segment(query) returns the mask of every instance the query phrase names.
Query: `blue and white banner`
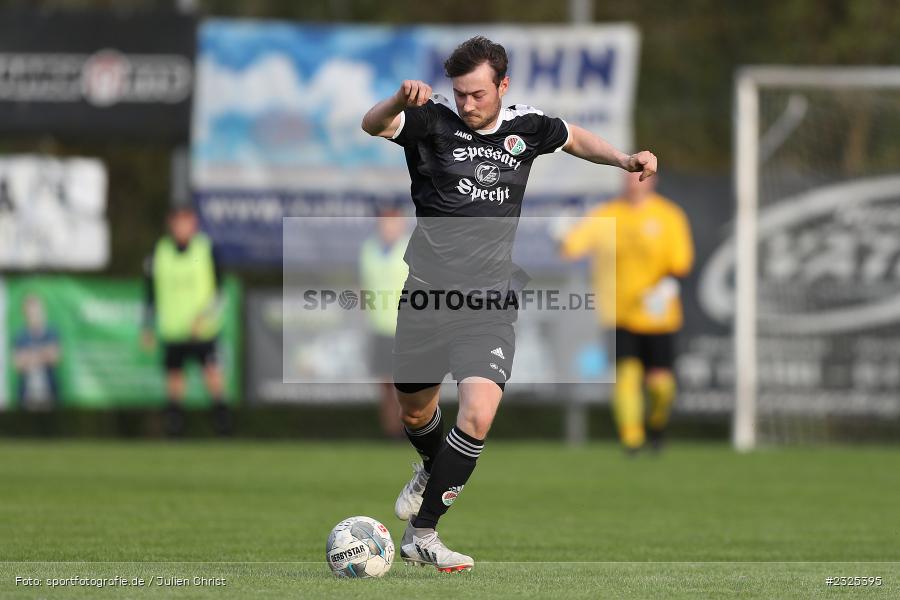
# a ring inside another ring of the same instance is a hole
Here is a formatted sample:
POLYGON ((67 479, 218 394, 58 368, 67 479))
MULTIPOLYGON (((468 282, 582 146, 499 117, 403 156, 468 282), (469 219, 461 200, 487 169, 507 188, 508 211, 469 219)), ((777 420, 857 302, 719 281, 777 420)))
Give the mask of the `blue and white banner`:
MULTIPOLYGON (((474 35, 484 35, 504 45, 509 55, 510 89, 503 104, 525 103, 598 133, 620 149, 632 150, 632 112, 637 71, 639 35, 631 25, 500 27, 432 27, 330 26, 212 19, 201 26, 198 39, 197 80, 192 129, 192 180, 204 225, 220 243, 224 237, 262 240, 260 232, 269 230, 269 240, 280 237, 264 225, 270 216, 298 216, 293 199, 326 196, 409 197, 409 178, 402 149, 382 139, 370 137, 359 128, 363 114, 375 103, 395 93, 403 79, 421 79, 433 85, 435 92, 453 98, 449 80, 443 75, 443 62, 458 44, 474 35), (266 210, 222 210, 245 205, 252 198, 266 199, 266 210)), ((568 196, 603 196, 615 190, 620 182, 618 170, 591 164, 560 153, 538 159, 532 172, 526 205, 568 196)), ((233 245, 233 259, 244 253, 245 262, 260 262, 258 243, 255 250, 233 245)), ((269 262, 277 262, 281 256, 269 255, 269 262)))
MULTIPOLYGON (((632 26, 442 27, 305 26, 284 23, 214 20, 204 23, 199 34, 196 96, 192 127, 194 182, 199 189, 215 188, 365 190, 372 192, 402 192, 409 188, 404 158, 399 148, 361 132, 360 119, 374 103, 395 93, 403 79, 424 79, 438 92, 452 99, 449 80, 444 77, 442 62, 458 43, 479 33, 503 44, 509 53, 511 86, 505 104, 525 103, 593 130, 620 148, 632 148, 632 111, 640 37, 632 26)), ((537 162, 530 189, 536 193, 596 193, 603 182, 618 183, 595 166, 563 157, 553 157, 537 162)))

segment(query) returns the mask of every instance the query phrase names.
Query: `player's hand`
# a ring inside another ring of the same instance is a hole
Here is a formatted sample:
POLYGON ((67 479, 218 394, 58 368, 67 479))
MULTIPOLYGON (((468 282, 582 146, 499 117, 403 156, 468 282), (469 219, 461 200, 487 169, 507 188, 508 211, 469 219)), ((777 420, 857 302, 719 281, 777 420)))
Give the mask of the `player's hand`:
POLYGON ((643 181, 648 178, 656 174, 657 170, 657 158, 652 152, 645 150, 632 155, 627 158, 625 167, 628 172, 640 172, 639 181, 643 181))
POLYGON ((395 96, 397 105, 407 109, 424 105, 432 97, 432 88, 427 84, 418 80, 404 80, 402 83, 395 96))

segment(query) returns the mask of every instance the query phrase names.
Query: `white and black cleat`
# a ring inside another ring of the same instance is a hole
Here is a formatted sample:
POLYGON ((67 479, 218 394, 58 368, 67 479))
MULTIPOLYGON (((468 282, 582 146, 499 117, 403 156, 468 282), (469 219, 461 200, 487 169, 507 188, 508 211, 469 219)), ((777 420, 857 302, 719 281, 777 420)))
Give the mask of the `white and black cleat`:
POLYGON ((414 528, 410 522, 405 531, 401 542, 400 557, 407 565, 420 566, 433 565, 439 571, 445 573, 453 573, 463 571, 471 571, 474 566, 474 560, 468 556, 451 550, 445 546, 434 529, 414 528))

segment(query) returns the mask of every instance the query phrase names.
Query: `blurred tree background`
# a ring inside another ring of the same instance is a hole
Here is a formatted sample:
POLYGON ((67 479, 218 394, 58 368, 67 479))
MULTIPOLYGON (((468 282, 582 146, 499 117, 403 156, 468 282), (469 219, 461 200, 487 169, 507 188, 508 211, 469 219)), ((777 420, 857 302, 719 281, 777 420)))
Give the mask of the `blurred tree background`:
MULTIPOLYGON (((637 146, 651 148, 659 155, 662 168, 671 171, 727 173, 731 167, 733 78, 736 68, 744 64, 854 65, 900 64, 900 44, 896 42, 900 24, 900 6, 896 0, 705 0, 613 2, 592 1, 592 22, 633 22, 641 30, 642 42, 635 122, 637 146)), ((326 23, 435 24, 446 23, 568 23, 570 4, 567 0, 502 0, 410 2, 406 0, 175 0, 160 2, 139 0, 0 0, 0 7, 48 12, 97 9, 126 13, 180 10, 203 16, 265 18, 326 23)), ((110 216, 113 233, 112 261, 108 273, 137 275, 141 259, 160 230, 168 200, 170 147, 125 142, 118 144, 68 140, 4 140, 0 140, 0 152, 29 151, 92 155, 104 159, 110 167, 110 216)))

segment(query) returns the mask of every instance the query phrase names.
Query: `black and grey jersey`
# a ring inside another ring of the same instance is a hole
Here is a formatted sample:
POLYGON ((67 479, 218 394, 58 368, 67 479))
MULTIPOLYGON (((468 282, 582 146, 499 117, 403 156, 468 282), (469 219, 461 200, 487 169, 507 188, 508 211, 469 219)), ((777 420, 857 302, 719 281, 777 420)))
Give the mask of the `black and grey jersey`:
POLYGON ((511 255, 516 227, 532 162, 539 156, 560 150, 569 140, 569 128, 564 120, 544 115, 540 110, 520 104, 503 109, 495 126, 489 130, 472 130, 450 107, 445 98, 436 95, 423 106, 404 110, 401 114, 401 124, 391 140, 404 147, 411 183, 411 194, 418 221, 406 254, 411 274, 425 281, 457 287, 467 285, 474 287, 489 285, 508 279, 512 266, 511 255), (458 220, 445 217, 470 217, 458 220))

